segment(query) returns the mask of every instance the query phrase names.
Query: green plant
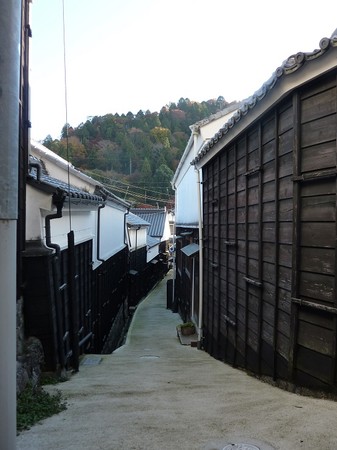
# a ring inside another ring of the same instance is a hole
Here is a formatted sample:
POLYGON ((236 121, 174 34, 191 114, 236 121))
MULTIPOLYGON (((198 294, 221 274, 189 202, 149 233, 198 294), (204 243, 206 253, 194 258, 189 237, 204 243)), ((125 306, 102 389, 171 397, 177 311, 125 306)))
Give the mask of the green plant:
POLYGON ((186 322, 182 324, 179 326, 182 328, 195 328, 195 326, 193 322, 186 322))
POLYGON ((50 394, 41 388, 42 387, 34 388, 29 385, 25 389, 17 398, 17 432, 19 432, 29 428, 33 425, 41 420, 58 413, 66 409, 66 402, 63 400, 59 391, 54 394, 50 394))
POLYGON ((53 385, 58 384, 59 381, 57 377, 56 376, 42 373, 41 376, 41 381, 40 379, 41 386, 48 385, 53 385))
POLYGON ((186 336, 191 335, 193 335, 195 332, 196 331, 195 326, 193 322, 186 322, 180 325, 180 330, 181 334, 186 336))

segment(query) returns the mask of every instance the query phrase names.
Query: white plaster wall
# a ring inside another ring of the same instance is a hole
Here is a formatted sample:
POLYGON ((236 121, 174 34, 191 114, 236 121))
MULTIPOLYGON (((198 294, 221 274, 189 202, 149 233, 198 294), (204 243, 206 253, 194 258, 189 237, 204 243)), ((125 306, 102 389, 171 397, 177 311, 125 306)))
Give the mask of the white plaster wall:
POLYGON ((221 117, 199 127, 199 132, 191 135, 183 156, 181 165, 175 175, 175 182, 176 192, 175 205, 176 225, 198 226, 199 217, 198 206, 198 189, 200 189, 200 195, 202 199, 202 191, 201 186, 197 184, 197 175, 194 167, 190 164, 205 143, 215 135, 219 130, 230 118, 234 114, 235 110, 221 117))
MULTIPOLYGON (((127 208, 108 200, 104 208, 100 209, 100 242, 99 255, 97 255, 98 213, 98 204, 90 204, 80 203, 76 205, 72 202, 69 215, 69 206, 66 201, 62 212, 62 217, 51 221, 51 241, 60 246, 61 250, 67 248, 68 244, 67 236, 70 230, 74 231, 75 245, 88 240, 93 240, 93 251, 92 260, 95 268, 102 263, 96 257, 105 260, 117 253, 125 247, 125 218, 127 208)), ((27 185, 27 218, 26 235, 28 240, 45 239, 45 217, 56 211, 52 204, 51 194, 44 193, 37 189, 27 185)), ((40 144, 33 144, 31 148, 31 154, 43 160, 50 176, 68 183, 68 162, 40 144)), ((93 192, 95 187, 98 183, 70 166, 70 183, 88 192, 93 192)))
POLYGON ((130 242, 130 250, 132 251, 142 247, 146 247, 147 231, 147 227, 145 227, 138 230, 134 228, 129 228, 128 230, 130 242))
POLYGON ((107 204, 101 211, 100 228, 100 258, 107 259, 115 254, 125 247, 125 234, 124 221, 126 210, 120 209, 115 207, 111 204, 107 204))
POLYGON ((42 214, 41 210, 47 210, 50 212, 52 208, 51 200, 51 196, 36 189, 27 184, 26 195, 26 241, 37 240, 42 240, 45 234, 44 231, 44 223, 42 219, 42 214))
POLYGON ((149 248, 147 252, 147 257, 146 259, 147 263, 149 262, 157 256, 159 255, 159 245, 156 245, 156 246, 149 248))
POLYGON ((175 204, 176 211, 176 215, 175 219, 176 221, 176 225, 191 224, 198 224, 198 191, 197 176, 193 166, 190 166, 188 169, 180 179, 177 185, 176 194, 176 206, 175 204))
MULTIPOLYGON (((51 241, 59 245, 62 250, 68 247, 67 235, 70 231, 74 231, 75 243, 76 244, 95 238, 97 213, 93 211, 84 210, 80 211, 72 210, 70 219, 68 208, 64 208, 62 212, 62 216, 63 217, 51 220, 51 241)), ((50 211, 43 210, 42 218, 43 222, 46 216, 52 212, 50 211)), ((44 240, 45 238, 45 228, 44 230, 44 240)))
MULTIPOLYGON (((197 143, 202 144, 207 140, 213 138, 214 136, 235 113, 238 110, 236 109, 231 112, 225 115, 206 124, 200 128, 200 141, 197 143)), ((200 144, 199 147, 197 150, 201 149, 200 148, 200 144)))
POLYGON ((161 240, 162 242, 164 241, 168 241, 171 235, 171 231, 169 221, 169 216, 170 215, 166 214, 165 224, 164 227, 163 236, 161 240))

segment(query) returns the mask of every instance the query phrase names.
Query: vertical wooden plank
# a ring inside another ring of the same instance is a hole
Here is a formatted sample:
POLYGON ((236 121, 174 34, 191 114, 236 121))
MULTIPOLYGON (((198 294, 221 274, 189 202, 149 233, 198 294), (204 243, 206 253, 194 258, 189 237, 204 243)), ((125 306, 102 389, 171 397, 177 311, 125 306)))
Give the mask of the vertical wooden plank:
POLYGON ((74 232, 70 231, 68 234, 68 252, 69 256, 68 261, 68 287, 70 308, 71 320, 70 319, 71 327, 72 359, 73 369, 76 373, 79 368, 79 311, 80 313, 79 299, 76 295, 75 276, 76 276, 75 261, 75 253, 74 232))
POLYGON ((60 272, 61 258, 61 254, 56 254, 52 259, 52 268, 53 284, 56 318, 56 322, 58 345, 58 361, 60 365, 59 370, 60 368, 61 373, 65 369, 66 363, 66 353, 64 343, 64 337, 66 332, 66 328, 63 319, 65 305, 62 301, 61 288, 61 276, 60 272))
MULTIPOLYGON (((333 362, 332 366, 331 383, 334 387, 336 382, 337 368, 337 360, 336 362, 337 354, 337 318, 334 314, 333 319, 333 331, 332 354, 333 362)), ((335 222, 335 233, 336 238, 335 251, 335 272, 334 283, 335 293, 337 293, 337 278, 336 274, 337 266, 337 219, 335 222)), ((337 114, 336 112, 335 141, 335 147, 336 163, 335 168, 337 173, 337 114)), ((335 206, 335 218, 337 215, 337 175, 335 181, 336 185, 335 206)), ((334 307, 337 307, 337 299, 335 295, 334 307)), ((334 82, 337 87, 337 75, 334 82)), ((336 105, 337 103, 337 88, 336 90, 336 105)))
MULTIPOLYGON (((248 182, 248 178, 246 175, 245 180, 245 273, 248 274, 249 261, 248 260, 249 255, 248 250, 249 250, 248 235, 248 192, 249 186, 248 182)), ((245 331, 244 342, 245 342, 244 346, 245 350, 244 361, 244 368, 247 368, 248 362, 248 319, 249 313, 248 309, 249 293, 249 289, 246 284, 245 293, 245 331)), ((245 136, 245 172, 249 171, 248 170, 248 148, 247 133, 245 136)))
MULTIPOLYGON (((260 120, 258 130, 258 165, 260 169, 258 176, 258 221, 259 225, 258 238, 258 280, 262 283, 263 260, 262 251, 263 228, 262 213, 263 206, 262 201, 263 201, 262 190, 262 159, 262 128, 260 120)), ((262 292, 262 287, 258 289, 258 328, 257 332, 258 344, 257 352, 258 364, 257 363, 258 370, 258 374, 262 373, 261 372, 261 358, 262 336, 263 303, 262 292)))
POLYGON ((235 253, 234 260, 234 265, 235 273, 234 278, 235 300, 235 315, 234 319, 235 325, 235 335, 234 348, 233 365, 235 368, 237 361, 237 356, 238 334, 238 228, 238 202, 237 198, 238 194, 238 185, 237 181, 238 177, 238 147, 237 142, 234 147, 234 196, 235 194, 234 203, 235 212, 234 219, 234 240, 235 244, 233 248, 235 253))
POLYGON ((275 263, 274 267, 275 289, 274 321, 273 326, 273 379, 276 380, 278 375, 277 360, 278 329, 279 295, 279 244, 280 246, 279 239, 279 141, 278 137, 279 133, 278 114, 278 110, 275 110, 274 118, 275 122, 274 126, 275 146, 275 159, 274 163, 275 179, 275 263))
POLYGON ((220 255, 221 249, 221 225, 220 202, 220 184, 221 180, 220 173, 220 157, 218 154, 217 159, 217 163, 218 167, 217 178, 218 193, 217 198, 217 212, 218 220, 217 218, 218 225, 216 234, 218 243, 217 248, 218 258, 217 265, 218 263, 217 278, 217 288, 218 294, 217 299, 218 303, 217 314, 217 329, 218 329, 216 342, 217 348, 217 357, 219 358, 221 351, 222 344, 221 341, 221 281, 221 259, 220 255))
POLYGON ((216 159, 212 161, 212 185, 211 189, 212 195, 212 203, 211 201, 212 209, 212 255, 211 259, 212 265, 212 327, 211 325, 212 331, 212 356, 214 356, 215 350, 215 339, 216 337, 215 330, 216 316, 215 318, 216 306, 216 293, 215 289, 216 281, 216 274, 219 272, 216 269, 215 257, 216 239, 216 234, 215 215, 215 211, 217 199, 214 195, 215 189, 214 190, 215 184, 215 175, 216 159))
MULTIPOLYGON (((294 182, 293 191, 293 228, 292 239, 293 243, 292 264, 292 277, 291 296, 297 299, 299 278, 299 257, 300 235, 300 187, 298 182, 294 182)), ((293 114, 295 127, 294 127, 293 150, 293 177, 298 177, 300 173, 300 102, 299 95, 296 91, 293 96, 293 114)), ((298 320, 298 305, 293 302, 292 301, 291 310, 290 335, 288 365, 288 374, 289 380, 294 380, 294 368, 296 355, 298 320)))
MULTIPOLYGON (((226 152, 226 160, 225 164, 226 170, 226 223, 226 238, 225 236, 226 241, 229 241, 229 222, 228 218, 229 214, 228 193, 229 181, 228 182, 229 177, 229 173, 228 164, 229 160, 228 156, 228 152, 226 152)), ((230 247, 226 246, 226 278, 225 282, 226 290, 226 316, 229 317, 229 301, 228 297, 229 285, 228 278, 229 280, 229 253, 228 251, 230 247)), ((225 354, 225 358, 227 361, 228 353, 228 348, 229 344, 228 340, 229 330, 229 323, 227 320, 225 324, 226 332, 226 339, 225 354)))
POLYGON ((210 341, 211 335, 210 310, 211 308, 209 295, 208 294, 211 288, 210 281, 210 267, 209 269, 211 255, 210 254, 210 207, 211 203, 210 194, 210 189, 209 187, 211 182, 210 177, 210 163, 203 169, 203 195, 204 211, 207 211, 204 217, 205 222, 203 226, 205 235, 204 238, 207 237, 207 243, 204 254, 206 256, 204 259, 205 263, 205 282, 203 286, 203 297, 208 300, 204 302, 203 308, 204 310, 204 322, 206 326, 205 341, 205 346, 208 353, 211 353, 210 341))

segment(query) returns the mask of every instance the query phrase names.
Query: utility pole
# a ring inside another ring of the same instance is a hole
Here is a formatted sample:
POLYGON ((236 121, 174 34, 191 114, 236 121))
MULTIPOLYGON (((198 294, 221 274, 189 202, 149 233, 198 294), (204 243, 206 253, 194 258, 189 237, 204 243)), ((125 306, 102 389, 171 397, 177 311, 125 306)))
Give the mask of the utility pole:
POLYGON ((0 430, 0 450, 12 450, 16 448, 16 303, 17 299, 16 288, 16 275, 17 271, 16 250, 18 207, 18 172, 19 150, 19 100, 21 17, 22 7, 21 0, 0 0, 0 162, 0 274, 0 355, 0 407, 1 411, 0 430))

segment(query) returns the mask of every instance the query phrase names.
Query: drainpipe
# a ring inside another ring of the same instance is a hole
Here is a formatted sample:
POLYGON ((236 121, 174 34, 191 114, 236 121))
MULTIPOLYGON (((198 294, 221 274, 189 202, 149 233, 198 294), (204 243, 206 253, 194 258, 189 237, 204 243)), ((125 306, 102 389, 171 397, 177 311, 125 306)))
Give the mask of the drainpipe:
POLYGON ((101 208, 102 210, 105 206, 105 203, 98 206, 98 213, 97 232, 97 260, 102 262, 106 262, 105 261, 104 259, 100 258, 100 233, 101 215, 101 208))
POLYGON ((130 209, 129 206, 124 214, 124 243, 128 246, 130 245, 131 247, 130 241, 129 234, 127 230, 127 216, 129 213, 130 209))
POLYGON ((59 258, 60 252, 60 247, 57 243, 52 243, 51 238, 51 227, 50 223, 52 219, 62 218, 62 211, 66 195, 63 191, 57 189, 57 192, 53 196, 53 203, 56 207, 57 211, 54 213, 50 214, 45 217, 46 244, 46 246, 50 248, 55 249, 56 254, 59 258))
POLYGON ((17 298, 16 287, 17 253, 18 185, 19 151, 19 88, 20 66, 20 37, 22 5, 20 0, 0 1, 0 40, 1 70, 0 83, 1 100, 0 107, 0 185, 1 189, 0 204, 0 282, 1 290, 0 313, 0 402, 2 413, 0 424, 0 449, 5 450, 11 450, 16 448, 16 306, 17 298))
MULTIPOLYGON (((198 328, 198 347, 200 350, 203 346, 203 289, 203 227, 202 208, 201 187, 201 183, 200 170, 195 165, 196 174, 197 178, 198 212, 198 222, 199 244, 199 305, 198 328)), ((198 133, 194 131, 194 149, 197 153, 197 141, 198 133)))
POLYGON ((137 226, 136 229, 135 245, 135 251, 137 251, 138 243, 138 232, 141 228, 141 226, 137 226))
POLYGON ((55 250, 55 255, 52 261, 54 288, 54 297, 52 305, 55 311, 56 321, 56 343, 58 350, 58 358, 57 363, 61 366, 58 368, 62 375, 65 370, 66 359, 63 348, 63 336, 60 334, 62 327, 61 299, 60 294, 60 247, 58 244, 51 242, 51 220, 62 218, 62 211, 66 195, 63 191, 57 189, 57 191, 53 196, 53 202, 57 209, 56 213, 50 214, 45 217, 46 246, 55 250))

